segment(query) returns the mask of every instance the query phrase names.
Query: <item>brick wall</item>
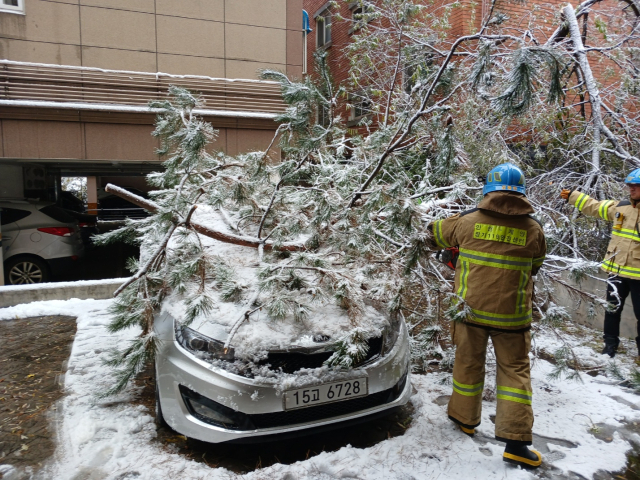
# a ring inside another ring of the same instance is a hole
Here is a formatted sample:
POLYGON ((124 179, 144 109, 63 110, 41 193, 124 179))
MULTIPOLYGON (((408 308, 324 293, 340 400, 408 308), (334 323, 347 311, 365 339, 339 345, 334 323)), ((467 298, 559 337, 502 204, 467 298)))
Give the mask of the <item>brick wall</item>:
MULTIPOLYGON (((541 43, 545 42, 558 26, 560 10, 567 2, 563 0, 538 1, 534 0, 497 0, 492 14, 503 13, 510 18, 500 26, 502 32, 522 38, 526 31, 530 31, 541 43)), ((340 0, 338 7, 328 7, 333 16, 331 45, 327 48, 330 68, 336 84, 341 84, 348 78, 349 64, 343 49, 351 40, 352 15, 347 2, 340 0), (336 14, 340 15, 344 20, 336 19, 336 14)), ((460 0, 457 7, 452 10, 450 20, 450 39, 477 32, 481 27, 483 20, 490 12, 491 0, 460 0)), ((598 17, 605 22, 613 32, 616 27, 616 15, 621 15, 620 0, 604 0, 591 7, 588 23, 588 33, 585 45, 592 45, 602 40, 602 33, 597 30, 595 22, 598 17)), ((603 90, 619 81, 615 63, 604 56, 590 54, 591 67, 603 90)), ((327 0, 303 0, 304 9, 309 13, 311 27, 314 31, 308 36, 307 55, 309 74, 313 74, 313 53, 316 49, 317 24, 313 16, 328 4, 327 0)), ((451 0, 423 0, 429 5, 430 12, 435 12, 451 4, 451 0)), ((567 103, 578 102, 577 92, 568 92, 567 103)), ((489 27, 488 33, 497 33, 497 27, 489 27)), ((342 106, 340 111, 348 118, 346 110, 342 106)), ((578 82, 574 75, 574 84, 578 82)))

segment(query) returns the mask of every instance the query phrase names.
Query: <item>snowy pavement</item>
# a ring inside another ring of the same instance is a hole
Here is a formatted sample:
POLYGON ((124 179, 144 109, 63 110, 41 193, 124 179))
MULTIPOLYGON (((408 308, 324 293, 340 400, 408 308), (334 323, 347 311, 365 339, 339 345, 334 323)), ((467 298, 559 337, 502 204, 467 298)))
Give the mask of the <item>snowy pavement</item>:
MULTIPOLYGON (((134 330, 121 334, 111 335, 105 330, 110 318, 107 309, 112 300, 70 300, 41 302, 0 309, 0 320, 48 315, 73 315, 78 317, 78 327, 65 378, 66 393, 57 410, 57 451, 37 478, 68 480, 110 480, 175 478, 196 479, 244 478, 249 479, 453 479, 458 478, 473 479, 592 478, 597 471, 622 472, 627 461, 626 453, 640 443, 640 426, 640 398, 605 376, 583 376, 584 383, 562 380, 552 381, 547 376, 554 366, 544 360, 536 360, 532 371, 534 395, 535 433, 534 445, 545 455, 545 468, 533 473, 503 463, 501 456, 504 446, 494 441, 492 417, 495 413, 495 399, 483 403, 483 419, 475 439, 469 438, 455 428, 446 416, 446 398, 450 393, 449 376, 445 374, 413 375, 412 380, 416 392, 411 399, 415 409, 413 421, 404 435, 386 440, 366 449, 357 449, 347 445, 336 452, 324 452, 309 459, 290 465, 277 464, 242 475, 186 459, 155 440, 156 429, 152 416, 143 406, 129 401, 136 393, 134 387, 115 399, 100 400, 94 395, 110 385, 110 371, 102 365, 101 358, 110 348, 122 345, 137 334, 134 330)), ((605 365, 608 359, 585 347, 575 336, 572 341, 579 356, 591 365, 605 365)), ((541 333, 536 336, 536 346, 552 352, 558 339, 550 334, 541 333)), ((4 458, 0 471, 7 480, 18 474, 4 458)), ((489 367, 486 386, 491 389, 495 381, 489 367)), ((629 357, 621 359, 623 366, 632 364, 629 357)), ((579 329, 583 336, 587 330, 579 329)))

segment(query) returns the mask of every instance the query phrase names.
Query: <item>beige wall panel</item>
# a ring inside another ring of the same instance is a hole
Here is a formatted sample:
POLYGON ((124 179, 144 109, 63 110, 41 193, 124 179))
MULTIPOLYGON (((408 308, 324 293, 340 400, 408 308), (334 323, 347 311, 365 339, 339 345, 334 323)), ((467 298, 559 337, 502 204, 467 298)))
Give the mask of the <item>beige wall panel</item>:
POLYGON ((226 24, 226 54, 227 58, 249 60, 271 63, 286 64, 286 30, 248 26, 244 25, 226 24))
POLYGON ((224 78, 225 74, 224 66, 224 59, 164 54, 158 54, 158 71, 165 73, 184 75, 201 75, 219 78, 224 78))
POLYGON ((284 64, 276 64, 248 61, 226 60, 226 78, 233 79, 259 79, 259 69, 272 69, 281 71, 285 71, 286 67, 284 64))
POLYGON ((103 7, 141 12, 154 13, 154 0, 80 0, 80 5, 103 7))
POLYGON ((111 160, 116 161, 139 160, 145 160, 158 161, 155 151, 158 147, 158 141, 150 135, 154 128, 150 125, 101 124, 87 123, 85 127, 87 159, 92 160, 111 160))
POLYGON ((18 61, 53 64, 79 66, 81 65, 80 47, 73 45, 54 44, 39 42, 35 42, 11 39, 6 39, 0 38, 0 58, 18 61))
MULTIPOLYGON (((282 29, 286 28, 287 12, 287 0, 226 0, 225 7, 225 22, 261 26, 265 26, 282 29)), ((300 19, 303 13, 300 10, 300 19)))
POLYGON ((286 72, 287 76, 291 79, 298 80, 302 80, 303 76, 302 71, 302 66, 291 65, 287 65, 286 72))
POLYGON ((145 72, 156 72, 156 53, 112 49, 96 47, 83 47, 83 66, 120 70, 127 70, 145 72))
MULTIPOLYGON (((238 129, 237 131, 236 144, 237 153, 244 153, 265 150, 273 138, 275 131, 269 130, 260 130, 238 129)), ((271 154, 271 158, 279 158, 278 150, 274 148, 271 154)))
POLYGON ((238 153, 238 129, 234 128, 227 128, 226 131, 226 148, 225 153, 230 156, 236 156, 238 153))
POLYGON ((82 159, 82 129, 80 123, 66 122, 19 120, 3 120, 4 152, 6 158, 53 159, 82 159))
POLYGON ((3 120, 0 120, 0 157, 4 157, 4 151, 3 134, 3 130, 2 126, 3 120))
POLYGON ((303 0, 287 0, 287 6, 286 4, 287 14, 287 29, 289 29, 301 31, 302 27, 302 20, 303 0))
POLYGON ((98 46, 151 52, 155 51, 155 20, 154 15, 149 14, 83 6, 81 10, 82 18, 82 40, 84 46, 98 46))
POLYGON ((0 36, 18 38, 28 40, 45 41, 53 43, 80 44, 80 34, 78 6, 68 4, 34 0, 26 4, 26 15, 6 14, 0 14, 0 36))
POLYGON ((179 2, 175 0, 156 0, 156 11, 158 15, 167 15, 208 20, 224 21, 224 0, 180 0, 179 2))
POLYGON ((291 65, 302 66, 303 40, 302 33, 294 31, 288 30, 286 34, 287 45, 286 46, 286 61, 287 65, 291 65))
POLYGON ((224 24, 217 22, 162 16, 157 16, 158 52, 176 54, 224 58, 224 24))

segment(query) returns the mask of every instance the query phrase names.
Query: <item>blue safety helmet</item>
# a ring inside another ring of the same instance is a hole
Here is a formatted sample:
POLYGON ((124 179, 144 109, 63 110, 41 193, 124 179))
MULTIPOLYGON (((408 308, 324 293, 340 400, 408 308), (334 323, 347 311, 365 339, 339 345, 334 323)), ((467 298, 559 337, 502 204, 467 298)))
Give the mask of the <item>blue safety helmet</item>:
POLYGON ((526 191, 525 176, 521 169, 510 163, 504 163, 497 166, 488 173, 485 184, 483 188, 483 195, 495 191, 514 191, 526 195, 526 191))
POLYGON ((640 184, 640 168, 638 168, 629 173, 625 180, 625 184, 640 184))

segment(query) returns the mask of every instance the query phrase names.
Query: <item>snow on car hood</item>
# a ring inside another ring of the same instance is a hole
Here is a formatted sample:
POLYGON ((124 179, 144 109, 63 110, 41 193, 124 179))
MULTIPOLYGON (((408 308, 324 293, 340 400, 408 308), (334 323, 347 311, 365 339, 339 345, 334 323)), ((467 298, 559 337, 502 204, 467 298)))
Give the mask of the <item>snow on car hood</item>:
MULTIPOLYGON (((275 320, 269 317, 265 311, 260 310, 244 321, 234 335, 231 343, 237 356, 249 356, 258 355, 262 352, 277 350, 286 350, 302 347, 320 347, 320 343, 313 340, 314 336, 323 335, 330 337, 330 341, 334 341, 343 335, 353 327, 344 309, 333 303, 333 298, 322 303, 315 302, 305 321, 297 321, 291 316, 281 320, 275 320)), ((242 284, 245 291, 241 302, 223 302, 216 291, 212 289, 208 292, 214 300, 215 306, 209 315, 197 317, 189 327, 202 334, 226 343, 233 327, 249 308, 247 304, 257 289, 257 273, 259 266, 257 249, 226 243, 200 236, 209 254, 221 257, 235 270, 238 282, 242 284)), ((379 336, 388 322, 387 316, 372 306, 367 306, 359 325, 374 336, 379 336)), ((198 216, 194 216, 194 220, 222 232, 233 233, 227 227, 220 213, 210 207, 203 206, 197 209, 198 216)), ((160 314, 166 313, 181 322, 185 317, 186 306, 183 297, 176 292, 166 297, 160 314)))

